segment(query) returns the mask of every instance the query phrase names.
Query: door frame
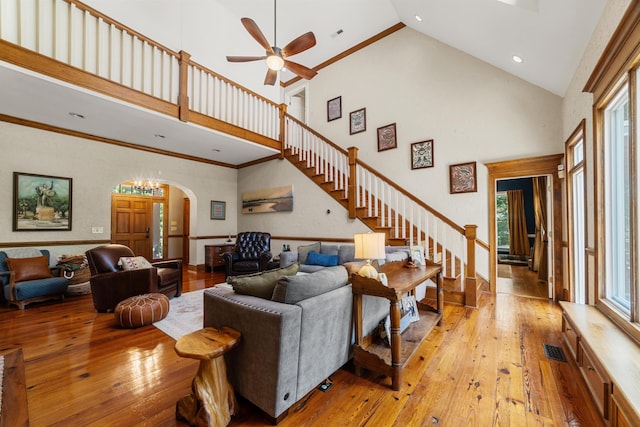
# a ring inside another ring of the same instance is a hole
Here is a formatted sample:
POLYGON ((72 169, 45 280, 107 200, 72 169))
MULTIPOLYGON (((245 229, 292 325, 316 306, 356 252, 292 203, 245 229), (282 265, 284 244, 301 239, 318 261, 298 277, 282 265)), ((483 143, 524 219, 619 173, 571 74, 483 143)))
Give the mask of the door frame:
POLYGON ((558 301, 562 299, 563 293, 562 238, 563 234, 562 209, 562 192, 560 179, 558 175, 558 166, 563 164, 564 154, 558 154, 495 162, 485 164, 488 170, 489 226, 489 245, 490 289, 491 293, 496 293, 497 269, 496 213, 495 205, 496 185, 498 180, 532 176, 548 175, 552 177, 552 205, 553 233, 551 237, 553 241, 553 272, 551 278, 553 285, 554 295, 553 300, 558 301))

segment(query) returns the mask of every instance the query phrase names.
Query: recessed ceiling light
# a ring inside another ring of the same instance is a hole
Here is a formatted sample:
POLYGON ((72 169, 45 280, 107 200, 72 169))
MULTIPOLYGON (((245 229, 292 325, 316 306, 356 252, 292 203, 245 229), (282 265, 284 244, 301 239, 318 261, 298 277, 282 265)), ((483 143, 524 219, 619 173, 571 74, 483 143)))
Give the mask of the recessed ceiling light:
POLYGON ((416 14, 415 17, 416 20, 420 22, 424 21, 423 20, 422 17, 416 14))
POLYGON ((86 117, 83 115, 78 113, 70 112, 68 114, 73 117, 76 118, 83 119, 86 117))
POLYGON ((523 61, 522 57, 521 57, 517 55, 513 55, 512 58, 514 62, 518 63, 522 63, 523 61))

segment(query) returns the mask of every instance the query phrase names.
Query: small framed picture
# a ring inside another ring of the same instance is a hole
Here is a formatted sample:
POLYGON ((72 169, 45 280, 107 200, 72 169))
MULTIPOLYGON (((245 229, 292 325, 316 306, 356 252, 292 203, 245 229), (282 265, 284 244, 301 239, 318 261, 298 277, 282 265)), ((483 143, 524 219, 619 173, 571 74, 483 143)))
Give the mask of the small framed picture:
POLYGON ((396 129, 396 122, 388 125, 381 127, 377 129, 378 145, 378 152, 386 150, 397 148, 396 129))
POLYGON ((341 96, 337 97, 327 101, 327 121, 332 121, 341 118, 342 114, 341 103, 341 96))
POLYGON ((361 108, 350 113, 350 135, 351 135, 366 131, 366 108, 361 108))
POLYGON ((423 252, 420 247, 416 246, 412 246, 414 247, 411 247, 411 259, 415 266, 421 266, 425 265, 425 259, 423 253, 423 252))
POLYGON ((226 202, 222 201, 211 201, 211 214, 210 219, 215 220, 225 220, 226 212, 226 202))
POLYGON ((378 274, 377 278, 379 282, 381 282, 383 286, 388 286, 388 279, 385 273, 378 273, 378 274))
POLYGON ((427 168, 434 167, 433 144, 434 144, 433 140, 427 140, 427 141, 412 143, 411 146, 411 168, 414 169, 427 168))
POLYGON ((471 192, 477 192, 476 162, 469 162, 454 165, 450 165, 450 193, 453 194, 471 192))

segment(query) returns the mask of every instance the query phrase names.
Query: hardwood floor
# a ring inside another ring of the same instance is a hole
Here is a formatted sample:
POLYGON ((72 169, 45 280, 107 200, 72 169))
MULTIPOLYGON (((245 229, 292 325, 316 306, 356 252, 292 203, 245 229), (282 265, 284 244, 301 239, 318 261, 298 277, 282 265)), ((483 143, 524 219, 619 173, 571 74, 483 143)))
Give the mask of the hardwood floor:
MULTIPOLYGON (((401 391, 392 392, 389 378, 368 376, 356 377, 348 364, 332 376, 333 386, 325 393, 316 390, 291 409, 281 426, 423 426, 437 424, 445 426, 520 426, 529 425, 602 426, 574 362, 565 363, 546 359, 542 343, 561 345, 561 313, 558 305, 550 301, 503 294, 483 294, 478 310, 446 304, 442 324, 430 334, 409 363, 401 391)), ((190 384, 198 365, 196 361, 178 357, 173 348, 175 341, 152 326, 131 330, 118 329, 111 314, 99 314, 94 311, 90 296, 69 297, 62 303, 31 304, 22 312, 14 308, 0 308, 0 348, 23 346, 30 426, 185 426, 175 419, 175 402, 190 391, 190 384)), ((269 425, 269 421, 248 402, 240 400, 240 413, 232 418, 231 426, 250 426, 269 425)), ((222 281, 221 274, 185 273, 185 291, 206 288, 222 281)))
POLYGON ((498 271, 496 289, 497 293, 504 293, 522 296, 548 299, 548 287, 547 283, 538 281, 537 272, 532 271, 526 266, 520 265, 498 264, 498 271))

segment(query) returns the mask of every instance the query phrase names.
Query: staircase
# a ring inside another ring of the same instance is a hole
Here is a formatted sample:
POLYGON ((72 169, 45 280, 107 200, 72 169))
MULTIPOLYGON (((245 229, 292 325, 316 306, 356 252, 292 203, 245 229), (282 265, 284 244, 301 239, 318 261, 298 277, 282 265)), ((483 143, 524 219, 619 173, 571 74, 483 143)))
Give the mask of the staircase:
POLYGON ((344 207, 349 213, 349 218, 357 218, 373 231, 385 234, 388 245, 406 245, 423 247, 427 258, 443 266, 443 288, 445 292, 445 301, 476 306, 478 290, 475 269, 476 225, 459 226, 357 158, 357 148, 353 147, 345 150, 333 143, 288 114, 284 114, 284 132, 282 157, 289 161, 344 207))

